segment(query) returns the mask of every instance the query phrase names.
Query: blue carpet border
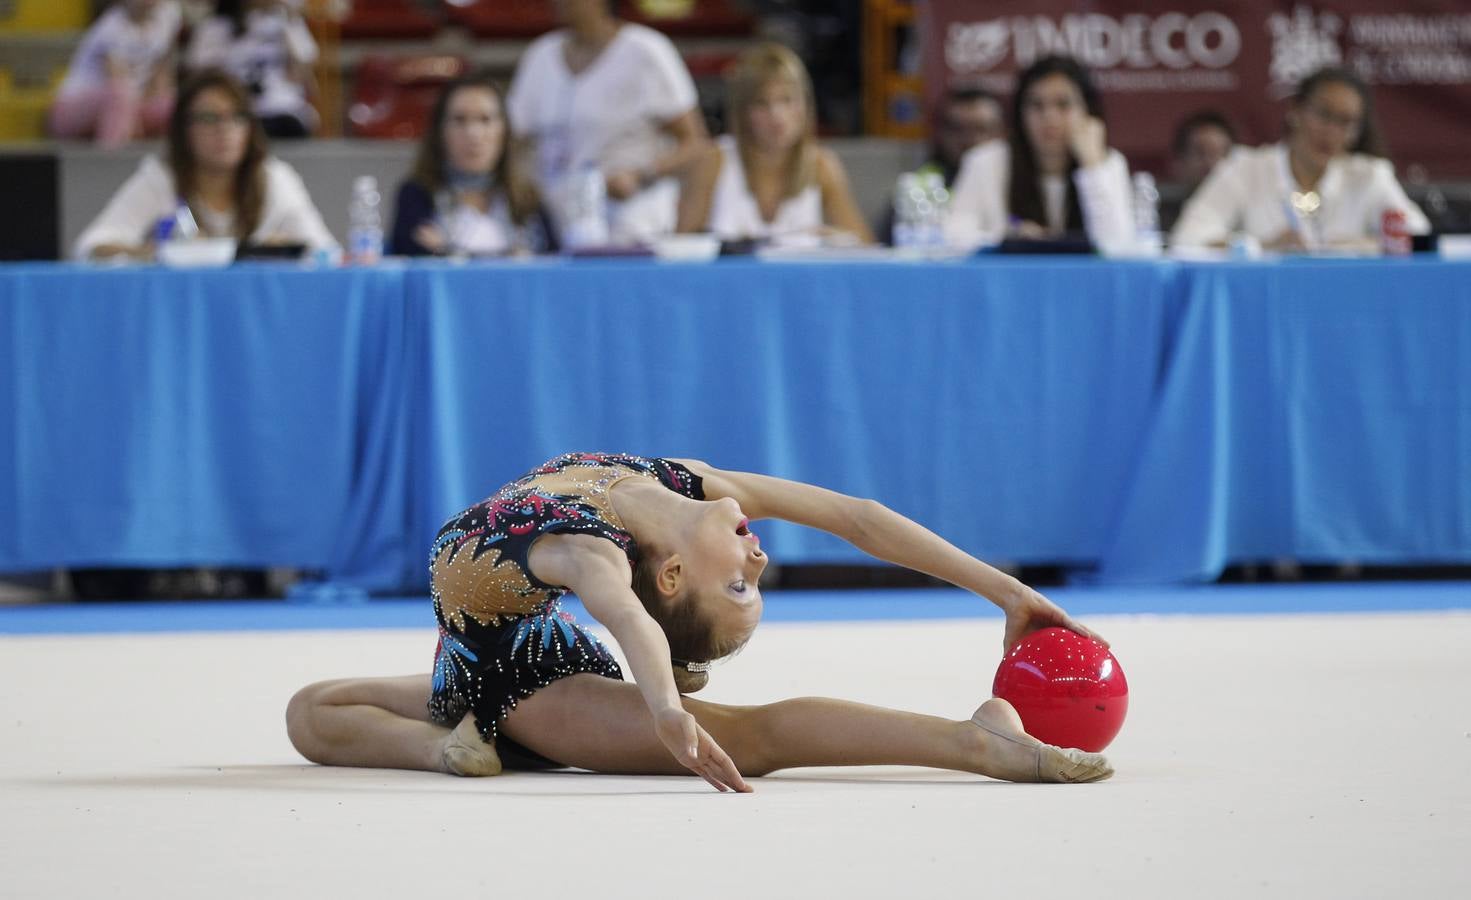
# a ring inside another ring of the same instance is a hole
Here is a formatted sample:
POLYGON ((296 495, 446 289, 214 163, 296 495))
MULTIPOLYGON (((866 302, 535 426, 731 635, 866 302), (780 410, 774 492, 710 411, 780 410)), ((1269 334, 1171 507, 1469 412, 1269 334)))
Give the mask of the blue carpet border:
MULTIPOLYGON (((345 601, 292 602, 279 600, 142 602, 43 604, 0 607, 0 635, 79 635, 86 634, 435 628, 429 601, 423 596, 345 601)), ((1055 588, 1043 592, 1078 618, 1109 615, 1272 615, 1471 610, 1471 582, 1364 582, 1135 588, 1055 588)), ((983 599, 957 589, 893 589, 871 590, 770 592, 766 597, 765 622, 892 621, 998 617, 1000 612, 983 599)), ((566 609, 585 620, 587 615, 575 598, 567 598, 566 609)))

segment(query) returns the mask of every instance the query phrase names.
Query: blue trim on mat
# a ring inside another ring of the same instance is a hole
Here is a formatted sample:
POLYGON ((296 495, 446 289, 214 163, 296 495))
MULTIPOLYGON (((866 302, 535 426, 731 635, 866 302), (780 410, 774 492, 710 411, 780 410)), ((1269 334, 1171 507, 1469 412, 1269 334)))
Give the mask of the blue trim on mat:
MULTIPOLYGON (((63 634, 408 628, 434 629, 434 621, 427 597, 415 597, 346 602, 219 601, 50 604, 0 607, 0 634, 63 634)), ((1056 588, 1044 592, 1079 618, 1120 614, 1177 615, 1242 615, 1471 610, 1471 582, 1363 582, 1350 584, 1242 585, 1165 588, 1056 588)), ((983 600, 958 589, 815 591, 772 592, 766 596, 766 622, 864 621, 994 617, 1000 613, 983 600)), ((588 619, 580 604, 570 597, 564 605, 582 620, 588 619)))

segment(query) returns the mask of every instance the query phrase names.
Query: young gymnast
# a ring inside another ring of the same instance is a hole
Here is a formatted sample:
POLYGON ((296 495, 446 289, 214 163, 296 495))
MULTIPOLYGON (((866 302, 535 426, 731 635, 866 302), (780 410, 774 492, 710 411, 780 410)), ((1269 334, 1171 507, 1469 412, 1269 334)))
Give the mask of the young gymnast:
POLYGON ((778 518, 831 532, 879 559, 930 574, 989 598, 1006 612, 1005 649, 1033 630, 1055 624, 1097 638, 1036 591, 961 551, 928 530, 877 503, 770 476, 717 470, 701 462, 609 454, 572 453, 547 462, 445 523, 431 549, 432 597, 440 631, 432 675, 326 681, 301 689, 287 707, 288 734, 299 753, 320 764, 421 769, 464 775, 492 775, 513 768, 570 766, 613 774, 698 774, 718 790, 750 791, 746 777, 799 766, 916 765, 972 772, 1010 781, 1087 782, 1108 778, 1113 770, 1102 755, 1047 745, 1025 734, 1014 708, 997 697, 983 703, 969 719, 955 721, 823 698, 804 698, 751 707, 722 706, 680 696, 705 686, 708 664, 742 648, 759 621, 763 600, 757 583, 769 561, 748 525, 752 519, 778 518), (627 684, 607 648, 559 607, 559 599, 571 590, 622 646, 637 684, 627 684))

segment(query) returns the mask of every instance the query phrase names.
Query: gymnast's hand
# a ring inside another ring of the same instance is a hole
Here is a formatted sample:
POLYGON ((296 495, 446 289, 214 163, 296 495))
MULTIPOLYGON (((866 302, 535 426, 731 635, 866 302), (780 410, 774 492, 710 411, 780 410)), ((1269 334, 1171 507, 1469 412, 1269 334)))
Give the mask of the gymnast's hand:
POLYGON ((1031 632, 1053 626, 1062 627, 1086 636, 1108 646, 1108 642, 1096 633, 1073 620, 1066 612, 1035 590, 1017 581, 1011 592, 1001 603, 1006 612, 1006 622, 1003 643, 1003 651, 1008 653, 1016 643, 1031 632))
POLYGON ((745 782, 732 760, 697 722, 694 716, 676 706, 656 714, 655 723, 658 736, 677 761, 700 776, 719 791, 753 792, 752 788, 745 782))

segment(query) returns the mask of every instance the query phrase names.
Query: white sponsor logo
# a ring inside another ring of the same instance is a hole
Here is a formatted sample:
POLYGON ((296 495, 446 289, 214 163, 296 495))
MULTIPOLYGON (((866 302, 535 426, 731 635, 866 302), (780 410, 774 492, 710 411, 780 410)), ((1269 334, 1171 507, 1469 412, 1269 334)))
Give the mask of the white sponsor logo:
POLYGON ((1209 11, 1192 14, 1169 12, 1156 15, 1132 14, 1116 17, 1099 14, 1071 14, 1055 19, 1044 16, 1014 17, 978 22, 952 22, 945 35, 945 61, 951 72, 961 74, 985 72, 1002 62, 1010 51, 1018 67, 1025 67, 1041 57, 1053 54, 1072 56, 1096 71, 1116 68, 1185 70, 1194 68, 1221 69, 1235 62, 1241 48, 1241 35, 1233 20, 1220 12, 1209 11))
POLYGON ((1338 38, 1343 29, 1343 21, 1338 15, 1331 13, 1316 14, 1309 6, 1297 5, 1291 16, 1275 13, 1268 17, 1267 26, 1272 38, 1271 62, 1269 71, 1274 90, 1279 94, 1290 92, 1303 77, 1325 66, 1339 64, 1342 59, 1338 38))

